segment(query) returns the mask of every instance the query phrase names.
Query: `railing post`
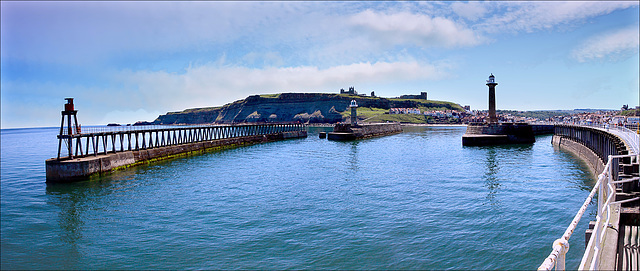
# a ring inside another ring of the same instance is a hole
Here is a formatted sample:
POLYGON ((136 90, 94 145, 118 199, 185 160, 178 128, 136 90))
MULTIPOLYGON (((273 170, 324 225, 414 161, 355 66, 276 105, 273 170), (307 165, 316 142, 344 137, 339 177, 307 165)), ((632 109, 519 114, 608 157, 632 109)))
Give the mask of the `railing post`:
POLYGON ((560 246, 561 246, 558 257, 556 263, 556 270, 565 270, 565 263, 566 253, 567 253, 569 249, 569 245, 568 241, 562 238, 555 240, 553 246, 553 247, 560 246))

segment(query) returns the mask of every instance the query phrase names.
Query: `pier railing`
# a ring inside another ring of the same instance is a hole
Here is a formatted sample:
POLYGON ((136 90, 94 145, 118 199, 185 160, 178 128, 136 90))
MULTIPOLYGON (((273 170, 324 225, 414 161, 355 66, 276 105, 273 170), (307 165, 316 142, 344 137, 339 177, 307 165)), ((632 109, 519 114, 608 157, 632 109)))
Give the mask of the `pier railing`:
POLYGON ((614 179, 616 167, 612 167, 614 160, 638 156, 635 154, 628 155, 610 155, 603 171, 599 176, 595 185, 570 224, 561 237, 553 242, 553 250, 540 266, 537 270, 551 270, 555 267, 556 270, 565 270, 565 256, 569 249, 569 239, 574 231, 595 194, 598 193, 598 206, 595 226, 578 270, 594 270, 598 268, 600 251, 603 241, 605 230, 609 225, 612 213, 612 204, 619 204, 639 200, 640 197, 619 201, 615 201, 616 191, 616 186, 623 183, 637 181, 638 177, 621 180, 614 179))
MULTIPOLYGON (((282 123, 278 124, 221 125, 173 126, 132 126, 98 127, 79 128, 71 133, 65 132, 58 136, 61 145, 64 140, 69 154, 68 158, 77 158, 86 156, 148 149, 199 142, 248 136, 266 135, 287 132, 302 131, 306 130, 305 124, 293 123, 282 123)), ((61 149, 59 145, 57 159, 61 159, 61 149)))
MULTIPOLYGON (((639 177, 616 180, 612 178, 614 168, 610 167, 605 169, 605 170, 599 179, 604 178, 599 187, 598 212, 596 218, 596 224, 594 227, 593 232, 585 250, 585 253, 579 267, 580 270, 595 270, 599 268, 601 250, 605 235, 605 229, 610 226, 611 217, 613 212, 612 205, 625 203, 640 200, 640 197, 636 197, 624 200, 614 201, 616 198, 616 187, 624 183, 636 181, 640 179, 639 177)), ((636 156, 637 155, 617 155, 609 157, 607 165, 611 165, 612 160, 636 156)))
POLYGON ((537 270, 551 270, 555 267, 558 270, 565 270, 565 256, 569 248, 569 239, 590 203, 596 193, 598 193, 598 212, 596 216, 596 224, 580 264, 579 270, 594 270, 598 268, 600 252, 606 228, 608 227, 612 212, 611 205, 640 200, 640 197, 619 201, 614 201, 616 194, 616 186, 623 183, 637 181, 638 177, 621 180, 616 180, 613 178, 615 169, 612 165, 614 160, 638 156, 634 154, 626 155, 611 155, 602 173, 598 176, 598 180, 573 219, 561 237, 553 242, 553 249, 549 255, 537 270))
POLYGON ((584 125, 596 128, 603 130, 610 131, 614 133, 625 141, 629 143, 629 146, 634 153, 640 154, 640 136, 639 129, 640 127, 636 126, 634 131, 634 127, 630 125, 625 126, 621 125, 596 124, 584 125))
POLYGON ((586 146, 602 159, 606 164, 595 185, 561 238, 554 241, 552 251, 537 270, 565 269, 565 256, 569 248, 569 240, 577 225, 596 193, 598 193, 598 203, 596 221, 593 231, 578 270, 593 270, 599 268, 601 251, 607 227, 609 227, 612 216, 612 205, 625 203, 640 200, 640 197, 637 197, 616 201, 616 189, 622 187, 624 183, 639 181, 639 177, 625 178, 620 178, 620 164, 627 163, 635 157, 636 162, 640 161, 639 138, 637 132, 621 126, 595 125, 578 125, 556 124, 555 129, 555 135, 566 136, 586 146))

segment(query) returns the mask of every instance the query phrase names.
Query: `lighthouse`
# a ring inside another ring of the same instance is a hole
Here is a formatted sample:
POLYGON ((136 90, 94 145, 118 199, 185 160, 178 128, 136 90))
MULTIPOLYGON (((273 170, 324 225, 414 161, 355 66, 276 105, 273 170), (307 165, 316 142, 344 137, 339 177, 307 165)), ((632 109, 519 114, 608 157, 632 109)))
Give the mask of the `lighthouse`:
POLYGON ((353 127, 357 126, 357 108, 358 106, 355 100, 352 100, 350 105, 351 113, 351 118, 350 116, 351 122, 351 126, 353 127))
POLYGON ((486 84, 489 88, 489 124, 493 124, 498 123, 498 120, 496 114, 495 90, 495 86, 498 85, 495 81, 495 78, 492 72, 488 79, 486 84))
POLYGON ((486 83, 489 88, 489 118, 487 123, 469 123, 466 131, 462 138, 462 142, 463 146, 481 146, 507 144, 531 144, 535 142, 535 138, 532 126, 527 123, 498 123, 498 119, 496 115, 495 92, 495 86, 498 85, 495 81, 495 77, 492 73, 486 83))

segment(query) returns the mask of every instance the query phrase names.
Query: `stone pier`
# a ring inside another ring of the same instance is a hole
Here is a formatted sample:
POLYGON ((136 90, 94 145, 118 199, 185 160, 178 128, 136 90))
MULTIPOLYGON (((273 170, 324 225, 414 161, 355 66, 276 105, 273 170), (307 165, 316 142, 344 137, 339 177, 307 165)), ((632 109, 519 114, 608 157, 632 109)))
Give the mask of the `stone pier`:
POLYGON ((402 132, 402 126, 398 123, 383 123, 379 124, 362 124, 354 126, 350 124, 335 124, 333 132, 327 133, 327 138, 330 140, 353 140, 394 134, 402 132))

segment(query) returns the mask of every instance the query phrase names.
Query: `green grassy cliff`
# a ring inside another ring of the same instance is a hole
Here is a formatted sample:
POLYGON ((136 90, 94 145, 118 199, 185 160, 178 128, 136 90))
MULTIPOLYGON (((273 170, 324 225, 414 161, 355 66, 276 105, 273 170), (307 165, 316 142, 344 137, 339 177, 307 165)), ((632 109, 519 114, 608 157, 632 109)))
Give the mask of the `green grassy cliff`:
POLYGON ((430 110, 456 110, 463 111, 461 106, 452 102, 415 99, 401 99, 361 96, 342 94, 310 93, 282 93, 278 94, 255 95, 218 107, 212 107, 188 109, 180 112, 170 112, 157 118, 153 123, 158 124, 190 124, 213 123, 282 122, 325 123, 333 123, 343 121, 350 116, 349 105, 352 100, 356 100, 359 106, 358 111, 358 117, 360 121, 373 122, 397 121, 411 123, 426 123, 429 118, 422 115, 393 115, 387 114, 390 108, 417 108, 423 111, 430 110))

